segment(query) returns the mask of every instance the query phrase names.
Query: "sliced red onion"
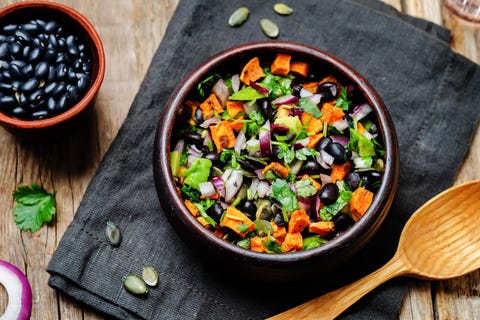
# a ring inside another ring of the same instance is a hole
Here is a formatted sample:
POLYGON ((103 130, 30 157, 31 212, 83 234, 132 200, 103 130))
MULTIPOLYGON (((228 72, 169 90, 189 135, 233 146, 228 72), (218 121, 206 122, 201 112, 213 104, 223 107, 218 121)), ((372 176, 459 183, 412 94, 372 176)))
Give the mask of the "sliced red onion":
POLYGON ((212 92, 215 94, 222 106, 225 106, 227 101, 230 94, 229 90, 225 83, 223 79, 219 79, 215 84, 212 89, 212 92))
POLYGON ((290 130, 288 126, 282 124, 272 123, 270 126, 271 133, 281 135, 286 135, 289 131, 290 130))
POLYGON ((290 173, 297 175, 300 170, 302 166, 303 162, 304 161, 298 160, 297 160, 293 162, 292 163, 290 167, 290 173))
POLYGON ((296 144, 300 144, 303 147, 307 147, 305 146, 309 143, 310 139, 311 138, 307 137, 306 138, 296 141, 296 144))
POLYGON ((348 128, 349 126, 348 120, 347 119, 343 119, 338 121, 337 121, 332 124, 337 130, 342 131, 348 128))
POLYGON ((345 136, 341 135, 330 135, 330 139, 331 138, 333 142, 336 142, 342 145, 342 146, 346 146, 349 142, 349 138, 345 136))
POLYGON ((212 125, 215 125, 221 122, 221 119, 216 117, 213 117, 206 120, 201 124, 199 126, 206 129, 207 128, 212 125))
POLYGON ((189 155, 193 155, 200 156, 202 153, 202 151, 198 149, 195 145, 191 144, 188 150, 189 155))
POLYGON ((211 181, 218 193, 219 191, 220 195, 224 189, 224 181, 221 177, 217 176, 215 176, 211 178, 211 181))
POLYGON ((239 74, 235 74, 231 77, 231 81, 232 89, 234 92, 238 92, 240 89, 241 82, 240 81, 239 74))
POLYGON ((308 99, 314 103, 317 104, 319 104, 321 100, 321 95, 319 94, 314 94, 308 97, 308 99))
POLYGON ((203 145, 208 147, 208 146, 213 144, 213 141, 209 130, 205 130, 206 132, 203 143, 203 145))
POLYGON ((262 172, 264 170, 262 169, 259 169, 255 170, 255 172, 256 173, 259 180, 265 180, 265 178, 262 172))
POLYGON ((276 105, 291 104, 297 104, 299 100, 296 96, 290 94, 288 95, 282 96, 277 98, 272 101, 272 104, 276 105))
POLYGON ((32 293, 30 285, 27 278, 23 272, 15 266, 8 262, 0 260, 0 283, 6 290, 8 298, 8 304, 4 313, 0 318, 5 319, 25 320, 30 319, 32 305, 32 293))
POLYGON ((265 198, 271 191, 271 187, 268 181, 262 180, 261 182, 260 180, 257 189, 258 197, 261 198, 265 198))
MULTIPOLYGON (((322 152, 323 151, 325 150, 321 150, 321 154, 316 156, 316 160, 322 167, 323 168, 329 170, 327 169, 331 169, 331 166, 324 160, 322 152)), ((331 157, 328 153, 324 152, 326 155, 331 157)))
POLYGON ((224 181, 226 181, 230 176, 233 170, 231 169, 226 169, 223 174, 221 178, 224 181))
POLYGON ((183 153, 184 144, 185 144, 183 139, 179 139, 176 145, 175 146, 174 151, 179 151, 177 152, 183 153))
POLYGON ((269 89, 255 82, 251 81, 250 82, 250 86, 257 91, 262 94, 269 94, 269 89))
POLYGON ((259 157, 260 155, 260 147, 259 140, 255 139, 251 139, 247 141, 246 146, 247 151, 248 149, 249 155, 250 156, 259 157))
POLYGON ((193 163, 196 160, 202 156, 200 155, 195 155, 197 154, 193 155, 191 154, 187 156, 187 167, 190 167, 193 163))
POLYGON ((346 88, 347 88, 347 94, 351 94, 354 89, 354 85, 352 84, 348 84, 346 88))
POLYGON ((355 107, 350 115, 352 118, 358 121, 362 119, 372 111, 372 107, 369 104, 365 103, 355 107))
POLYGON ((321 173, 320 176, 320 180, 322 185, 324 185, 328 183, 331 183, 332 181, 331 176, 326 174, 321 173))
POLYGON ((241 150, 243 150, 246 146, 246 137, 243 131, 241 130, 238 134, 234 145, 234 149, 236 153, 240 154, 241 150))
POLYGON ((225 182, 225 202, 230 203, 241 188, 243 181, 243 176, 240 172, 239 170, 233 170, 231 174, 227 180, 225 182))
POLYGON ((320 197, 316 196, 314 200, 315 202, 314 208, 313 213, 312 211, 314 217, 316 220, 317 221, 321 221, 321 218, 319 212, 321 208, 321 202, 320 197))
POLYGON ((306 198, 304 198, 298 197, 297 199, 298 201, 299 209, 302 209, 308 212, 311 210, 311 206, 312 200, 310 197, 306 198))
POLYGON ((303 111, 301 108, 291 108, 289 111, 289 116, 296 116, 300 117, 302 115, 303 111))
POLYGON ((322 149, 320 152, 320 156, 326 164, 331 166, 333 163, 334 159, 335 158, 326 152, 326 151, 322 149))
POLYGON ((209 198, 215 196, 216 192, 216 190, 212 182, 208 181, 207 182, 203 182, 198 184, 201 193, 204 197, 209 198))
POLYGON ((271 139, 270 122, 268 119, 260 129, 259 133, 259 137, 260 149, 261 157, 270 157, 272 152, 271 139))
POLYGON ((300 91, 300 97, 308 97, 313 95, 314 94, 310 91, 304 88, 303 87, 300 91))

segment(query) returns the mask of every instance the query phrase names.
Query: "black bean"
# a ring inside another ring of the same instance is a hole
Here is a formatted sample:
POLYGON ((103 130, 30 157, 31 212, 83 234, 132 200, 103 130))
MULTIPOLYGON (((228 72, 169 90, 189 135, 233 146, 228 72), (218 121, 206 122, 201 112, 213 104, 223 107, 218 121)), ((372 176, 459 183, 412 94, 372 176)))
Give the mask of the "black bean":
POLYGON ((47 47, 51 49, 57 49, 58 45, 58 42, 56 37, 52 34, 50 34, 48 38, 48 43, 49 43, 47 47))
POLYGON ((74 82, 77 80, 77 74, 73 69, 73 67, 72 69, 71 67, 67 69, 67 77, 69 81, 73 83, 74 82))
POLYGON ((43 61, 41 62, 39 62, 35 68, 35 77, 38 79, 44 79, 47 77, 49 70, 49 65, 47 62, 43 61))
POLYGON ((55 88, 52 93, 52 95, 54 98, 58 98, 66 92, 66 85, 63 83, 59 83, 55 88))
POLYGON ((11 66, 12 64, 18 66, 20 68, 22 68, 26 66, 27 64, 27 63, 21 60, 12 60, 10 63, 11 66))
POLYGON ((212 219, 218 223, 220 222, 220 218, 221 218, 224 212, 224 209, 221 203, 219 202, 215 202, 214 204, 207 209, 207 213, 212 219))
MULTIPOLYGON (((79 79, 77 85, 78 88, 80 92, 84 92, 87 88, 89 84, 89 80, 88 76, 84 76, 80 78, 79 79)), ((199 107, 198 109, 200 109, 199 107)))
POLYGON ((38 106, 43 98, 44 98, 44 90, 42 89, 36 89, 28 98, 32 106, 38 106))
POLYGON ((350 190, 353 191, 358 188, 360 183, 361 179, 360 175, 356 172, 350 172, 352 173, 348 173, 345 178, 345 182, 346 182, 350 190))
POLYGON ((3 59, 9 55, 9 48, 8 44, 4 42, 0 44, 0 59, 3 59))
POLYGON ((15 64, 11 64, 10 67, 9 71, 12 77, 15 78, 24 78, 24 76, 20 68, 15 64))
POLYGON ((38 110, 40 111, 36 111, 31 114, 32 119, 42 119, 47 117, 48 115, 48 111, 46 110, 38 110))
POLYGON ((26 115, 28 112, 20 106, 16 107, 10 112, 13 114, 13 115, 18 117, 26 115))
POLYGON ((325 147, 325 151, 329 154, 334 158, 334 163, 337 164, 343 164, 348 160, 347 153, 345 149, 341 144, 336 142, 332 142, 325 147))
POLYGON ((18 101, 20 105, 24 107, 28 105, 29 103, 27 96, 23 93, 23 92, 19 94, 18 101))
POLYGON ((71 86, 67 91, 69 96, 72 101, 77 101, 79 97, 79 93, 77 87, 75 86, 71 86))
POLYGON ((32 64, 30 64, 26 65, 24 68, 23 67, 21 71, 24 77, 28 77, 27 78, 32 76, 34 72, 34 69, 32 64))
POLYGON ((63 50, 64 48, 65 50, 66 46, 65 39, 63 38, 59 38, 58 41, 58 47, 63 50))
POLYGON ((62 111, 63 111, 69 107, 70 105, 70 101, 67 94, 63 94, 59 99, 57 103, 57 110, 62 111))
POLYGON ((337 199, 339 195, 339 190, 336 184, 332 183, 327 183, 322 186, 322 187, 319 192, 319 197, 323 204, 328 205, 333 204, 337 199))
POLYGON ((237 205, 237 209, 238 209, 244 213, 249 218, 252 220, 255 220, 255 216, 257 209, 257 207, 253 201, 249 200, 243 200, 237 205))
POLYGON ((10 45, 10 54, 15 57, 19 57, 23 54, 23 50, 21 45, 20 44, 16 42, 12 42, 10 45))
POLYGON ((0 60, 0 70, 8 70, 9 68, 9 64, 8 62, 4 60, 0 60))
POLYGON ((45 61, 49 63, 53 63, 55 61, 57 54, 56 50, 49 48, 48 48, 45 53, 44 56, 45 61))
POLYGON ((31 37, 26 31, 19 29, 17 29, 14 33, 18 40, 23 43, 29 42, 31 41, 31 37))
POLYGON ((321 95, 321 101, 324 102, 328 102, 334 100, 338 95, 338 87, 335 83, 331 82, 326 82, 322 84, 317 88, 317 93, 321 95))
POLYGON ((29 56, 32 49, 31 46, 24 46, 22 52, 22 59, 24 60, 28 59, 29 56))
POLYGON ((49 72, 47 77, 47 81, 50 82, 52 82, 56 80, 56 70, 54 66, 50 65, 49 68, 49 72))
POLYGON ((23 84, 23 82, 16 80, 11 83, 11 89, 14 91, 18 91, 21 87, 23 84))
POLYGON ((5 81, 7 82, 12 80, 12 78, 9 72, 7 71, 9 70, 6 70, 2 72, 2 77, 4 82, 5 81))
POLYGON ((11 107, 15 106, 17 101, 16 100, 15 96, 11 95, 5 95, 0 98, 0 103, 1 107, 11 107))
POLYGON ((47 33, 53 33, 57 32, 58 29, 58 25, 56 21, 49 21, 45 26, 44 28, 47 33))
POLYGON ((80 51, 79 52, 78 47, 74 44, 67 44, 67 50, 70 55, 74 56, 78 55, 80 51))
POLYGON ((273 221, 280 227, 284 226, 285 224, 284 218, 281 212, 279 212, 275 214, 273 221))
POLYGON ((346 231, 348 228, 354 224, 354 221, 352 217, 346 214, 342 213, 338 213, 332 218, 332 222, 334 222, 334 225, 335 231, 340 232, 346 231))
POLYGON ((68 62, 70 61, 68 56, 67 53, 61 52, 59 53, 58 53, 55 60, 55 64, 59 64, 63 63, 68 62))
POLYGON ((202 148, 203 144, 203 139, 199 133, 195 132, 186 132, 183 136, 184 139, 187 144, 193 144, 197 146, 198 148, 202 148))
POLYGON ((261 114, 264 118, 266 120, 270 119, 272 115, 272 108, 270 100, 266 98, 262 99, 256 100, 261 114))
POLYGON ((26 92, 32 92, 37 89, 39 85, 39 81, 37 79, 33 78, 31 78, 31 79, 25 82, 20 89, 21 91, 26 92))
POLYGON ((54 98, 52 97, 50 97, 47 101, 47 110, 51 113, 55 112, 56 108, 56 102, 54 98))
POLYGON ((45 21, 41 19, 39 19, 31 21, 31 23, 34 23, 38 25, 39 26, 39 30, 45 30, 46 24, 46 22, 45 21))
POLYGON ((24 24, 21 26, 22 30, 23 30, 27 32, 31 35, 34 35, 38 33, 39 31, 39 26, 36 24, 31 22, 29 23, 24 24))
POLYGON ((47 84, 44 89, 45 94, 49 96, 51 95, 58 84, 56 82, 52 82, 48 84, 47 84))
POLYGON ((58 80, 62 80, 66 78, 67 72, 66 64, 62 63, 57 66, 55 71, 56 73, 56 79, 58 80))
POLYGON ((12 84, 10 83, 6 83, 2 82, 1 84, 0 82, 0 90, 4 92, 8 93, 12 91, 12 84))
POLYGON ((203 158, 205 158, 211 161, 213 165, 221 165, 220 157, 218 153, 213 151, 212 151, 205 153, 203 156, 203 158))
POLYGON ((93 66, 91 62, 92 61, 87 61, 82 64, 82 71, 86 73, 92 72, 91 71, 93 68, 93 66))
POLYGON ((15 24, 11 24, 4 26, 2 29, 4 34, 8 35, 12 35, 17 30, 18 26, 15 24))
POLYGON ((36 47, 41 48, 42 48, 42 49, 46 47, 47 43, 48 42, 44 41, 37 37, 33 39, 33 43, 36 47))
POLYGON ((72 35, 69 35, 66 39, 66 43, 67 47, 74 45, 75 45, 76 40, 75 39, 76 37, 72 35))
POLYGON ((28 59, 28 61, 32 63, 35 62, 36 62, 40 59, 42 54, 42 50, 40 48, 36 47, 35 48, 31 50, 28 59))

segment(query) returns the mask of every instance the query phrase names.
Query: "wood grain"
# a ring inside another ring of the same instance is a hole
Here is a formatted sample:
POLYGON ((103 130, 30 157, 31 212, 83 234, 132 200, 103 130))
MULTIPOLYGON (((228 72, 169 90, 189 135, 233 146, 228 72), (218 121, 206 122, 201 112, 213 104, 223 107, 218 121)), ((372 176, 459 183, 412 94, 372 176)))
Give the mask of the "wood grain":
MULTIPOLYGON (((126 115, 142 80, 152 57, 162 37, 179 0, 55 0, 79 10, 94 24, 102 39, 106 50, 107 64, 105 79, 96 101, 95 108, 88 116, 82 128, 75 134, 53 145, 34 145, 23 142, 0 128, 0 144, 2 152, 0 159, 0 204, 0 258, 14 263, 27 273, 34 291, 34 303, 32 319, 102 319, 103 317, 91 309, 83 307, 51 289, 47 284, 48 275, 45 269, 58 243, 71 220, 102 157, 110 145, 126 115), (21 232, 16 229, 11 213, 14 204, 11 194, 19 184, 42 183, 48 190, 57 190, 58 213, 54 222, 36 233, 21 232)), ((479 319, 480 301, 480 274, 478 271, 455 280, 431 282, 427 281, 411 281, 399 316, 401 320, 422 319, 479 319)), ((451 47, 475 61, 480 62, 480 34, 477 27, 464 24, 441 8, 440 0, 383 0, 399 10, 449 27, 452 31, 451 47)), ((456 179, 456 183, 480 178, 480 134, 477 130, 469 151, 456 179)), ((5 293, 0 287, 0 314, 7 304, 5 293)), ((11 0, 0 0, 0 6, 15 2, 11 0)))

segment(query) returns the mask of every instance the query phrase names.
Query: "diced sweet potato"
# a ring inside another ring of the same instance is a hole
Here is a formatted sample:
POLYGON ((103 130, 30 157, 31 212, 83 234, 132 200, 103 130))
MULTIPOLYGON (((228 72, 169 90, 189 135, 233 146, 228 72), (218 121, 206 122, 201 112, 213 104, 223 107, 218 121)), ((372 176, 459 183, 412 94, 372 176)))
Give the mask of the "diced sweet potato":
POLYGON ((187 199, 187 200, 184 201, 185 205, 192 215, 195 217, 199 216, 200 214, 198 210, 191 201, 187 199))
POLYGON ((256 252, 266 252, 266 248, 265 244, 267 240, 267 237, 253 236, 255 237, 250 238, 250 250, 256 252))
POLYGON ((317 134, 316 134, 309 136, 309 141, 306 146, 307 148, 311 148, 312 149, 316 146, 323 136, 323 134, 319 133, 317 134))
POLYGON ((305 228, 309 226, 310 222, 310 219, 305 210, 301 209, 292 212, 290 218, 288 226, 288 233, 298 233, 302 232, 305 228))
POLYGON ((311 92, 312 93, 316 93, 317 89, 319 85, 319 83, 317 82, 307 82, 309 83, 305 83, 301 86, 305 89, 311 92))
POLYGON ((309 228, 310 233, 314 233, 318 234, 322 237, 324 237, 328 235, 333 231, 334 231, 334 223, 330 221, 321 221, 317 222, 314 222, 310 223, 309 228))
POLYGON ((327 102, 325 103, 324 103, 321 109, 322 117, 320 118, 324 121, 328 121, 326 122, 330 125, 338 121, 342 120, 345 115, 344 111, 339 107, 335 106, 333 103, 327 102))
POLYGON ((226 108, 230 117, 233 118, 235 118, 239 113, 243 113, 245 111, 244 106, 242 101, 232 101, 228 100, 226 103, 226 108))
POLYGON ((222 152, 223 148, 233 148, 236 142, 236 138, 232 128, 231 129, 230 121, 223 121, 218 124, 210 127, 211 135, 218 152, 222 152))
POLYGON ((284 106, 279 106, 275 115, 277 119, 278 118, 284 118, 289 116, 290 114, 290 109, 284 106))
POLYGON ((304 77, 307 77, 309 70, 309 64, 305 62, 293 61, 292 61, 290 65, 290 72, 295 73, 304 77))
POLYGON ((254 57, 248 62, 247 63, 242 70, 240 76, 240 80, 245 84, 250 85, 250 81, 254 82, 261 78, 265 77, 265 73, 264 73, 259 61, 258 57, 254 57))
POLYGON ((207 222, 205 218, 201 216, 197 217, 196 218, 196 219, 203 227, 208 228, 211 226, 209 222, 207 222))
POLYGON ((218 100, 215 94, 212 93, 205 101, 200 104, 200 107, 202 111, 203 119, 206 120, 211 118, 216 114, 214 113, 220 114, 224 112, 224 109, 218 100))
POLYGON ((238 132, 242 130, 244 126, 245 122, 243 120, 245 119, 242 117, 237 118, 239 119, 231 120, 229 121, 230 127, 236 132, 238 132))
POLYGON ((319 85, 327 82, 331 82, 337 84, 337 85, 339 88, 339 90, 342 86, 341 85, 335 77, 331 75, 328 76, 322 79, 319 83, 319 85))
POLYGON ((273 233, 272 235, 275 239, 278 244, 282 244, 283 240, 284 241, 287 231, 286 233, 286 228, 283 226, 278 226, 275 222, 271 221, 270 224, 272 225, 273 233))
POLYGON ((333 183, 337 182, 339 180, 343 180, 350 171, 351 167, 351 161, 348 161, 343 164, 334 164, 330 175, 331 179, 333 183))
POLYGON ((373 196, 374 194, 370 191, 362 187, 358 187, 352 194, 349 204, 350 212, 354 220, 357 221, 363 216, 370 206, 373 200, 373 196))
POLYGON ((281 164, 277 162, 273 162, 268 165, 262 170, 262 174, 265 175, 268 171, 272 171, 276 176, 282 179, 284 179, 288 176, 289 172, 289 171, 286 167, 281 164))
POLYGON ((302 250, 303 246, 303 240, 302 236, 300 232, 296 232, 298 233, 287 233, 285 239, 282 244, 281 246, 285 253, 286 252, 290 252, 296 250, 302 250))
POLYGON ((244 213, 232 206, 229 206, 227 209, 223 219, 220 223, 221 227, 226 227, 230 229, 239 235, 243 238, 249 233, 255 230, 255 225, 244 213))
POLYGON ((277 54, 275 59, 271 65, 271 70, 272 74, 283 75, 281 76, 286 76, 289 74, 290 70, 290 65, 291 55, 287 54, 286 54, 281 53, 277 54))

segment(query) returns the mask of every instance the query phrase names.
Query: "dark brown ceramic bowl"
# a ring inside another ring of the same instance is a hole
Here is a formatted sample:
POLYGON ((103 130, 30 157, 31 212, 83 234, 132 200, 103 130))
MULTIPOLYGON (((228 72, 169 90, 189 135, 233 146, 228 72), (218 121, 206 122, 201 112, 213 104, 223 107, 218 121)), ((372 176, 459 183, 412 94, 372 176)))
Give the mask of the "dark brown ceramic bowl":
POLYGON ((90 82, 82 98, 73 106, 64 112, 50 118, 38 119, 39 120, 20 119, 0 111, 0 123, 4 128, 13 133, 30 138, 40 138, 46 136, 58 135, 61 129, 63 134, 67 130, 72 123, 74 118, 77 118, 92 102, 97 94, 103 80, 105 71, 105 55, 102 41, 93 26, 84 15, 65 5, 48 1, 27 1, 23 2, 19 2, 0 8, 0 26, 11 24, 24 23, 36 19, 41 19, 47 21, 55 20, 72 34, 82 39, 90 53, 92 60, 93 66, 90 78, 90 82))
POLYGON ((316 274, 323 274, 348 260, 364 246, 377 231, 385 218, 393 200, 398 178, 399 162, 397 139, 392 120, 385 105, 372 86, 352 68, 333 56, 320 50, 296 43, 275 41, 271 42, 250 43, 229 49, 214 56, 199 66, 184 79, 172 94, 160 119, 154 147, 154 176, 158 195, 162 207, 167 217, 175 229, 197 253, 232 274, 245 275, 252 279, 272 281, 298 280, 316 274), (366 101, 372 106, 377 118, 385 150, 385 169, 383 179, 370 207, 363 217, 347 231, 320 247, 295 253, 277 254, 259 253, 244 249, 219 238, 199 224, 185 206, 174 185, 170 168, 170 155, 172 132, 181 128, 185 120, 181 115, 182 106, 192 90, 196 90, 197 84, 213 73, 225 74, 234 67, 238 68, 254 56, 270 60, 279 52, 290 54, 299 61, 308 61, 314 68, 320 67, 334 75, 343 83, 352 83, 364 96, 366 101))

